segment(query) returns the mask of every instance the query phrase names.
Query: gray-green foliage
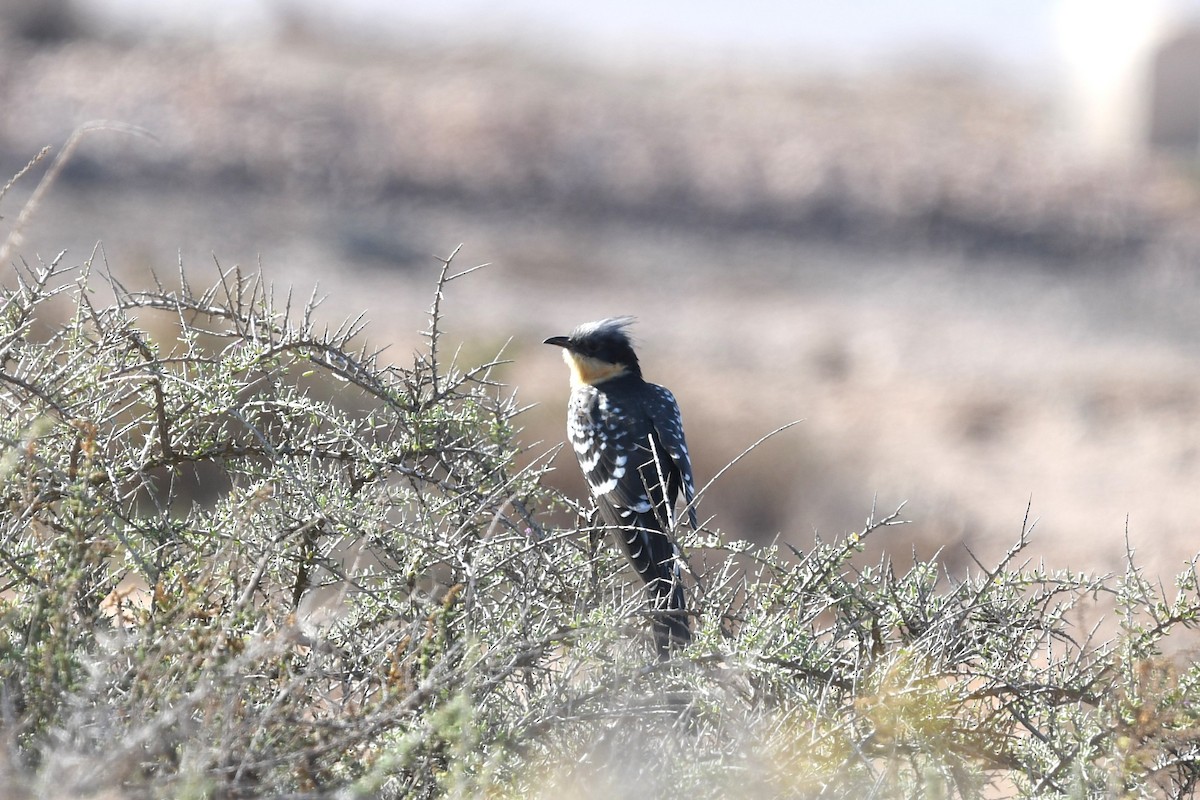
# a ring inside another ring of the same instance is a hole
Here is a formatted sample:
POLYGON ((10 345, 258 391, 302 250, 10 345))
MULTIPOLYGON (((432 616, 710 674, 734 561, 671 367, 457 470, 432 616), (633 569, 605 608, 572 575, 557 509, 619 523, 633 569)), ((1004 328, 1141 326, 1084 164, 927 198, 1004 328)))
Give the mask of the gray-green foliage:
POLYGON ((713 531, 679 532, 695 575, 696 644, 660 665, 647 645, 640 592, 581 510, 539 484, 549 456, 519 450, 514 395, 490 380, 495 361, 466 370, 443 351, 441 301, 456 275, 443 262, 423 350, 408 364, 388 364, 364 346, 357 320, 330 331, 314 325, 312 301, 299 307, 234 269, 199 291, 180 273, 177 286, 138 291, 56 264, 26 269, 0 299, 0 498, 0 783, 12 796, 72 796, 101 789, 130 797, 298 796, 311 797, 554 796, 934 797, 1002 792, 1038 796, 1185 796, 1198 780, 1197 668, 1160 654, 1165 636, 1195 623, 1200 606, 1194 568, 1163 594, 1132 565, 1116 581, 1017 565, 1023 539, 998 567, 952 582, 934 562, 855 569, 863 540, 898 519, 872 517, 860 533, 791 553, 729 540, 713 531), (1117 621, 1101 638, 1072 627, 1074 609, 1096 597, 1112 599, 1117 621))

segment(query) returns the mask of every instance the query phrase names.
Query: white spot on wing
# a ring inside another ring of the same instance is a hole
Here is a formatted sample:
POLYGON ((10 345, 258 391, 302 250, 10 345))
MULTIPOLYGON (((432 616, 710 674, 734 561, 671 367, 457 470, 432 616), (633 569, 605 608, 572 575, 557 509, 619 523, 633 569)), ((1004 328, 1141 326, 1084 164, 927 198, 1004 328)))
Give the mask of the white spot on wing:
POLYGON ((618 482, 616 478, 611 478, 599 484, 592 484, 593 491, 597 494, 606 494, 616 489, 618 482))
POLYGON ((619 479, 625 475, 626 471, 627 455, 621 454, 614 460, 613 478, 619 479))

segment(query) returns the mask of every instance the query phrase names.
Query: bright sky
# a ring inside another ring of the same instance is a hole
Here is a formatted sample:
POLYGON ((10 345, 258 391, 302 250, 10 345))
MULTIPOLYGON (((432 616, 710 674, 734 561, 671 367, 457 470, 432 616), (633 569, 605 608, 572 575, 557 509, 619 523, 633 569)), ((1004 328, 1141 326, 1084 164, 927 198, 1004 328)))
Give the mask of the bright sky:
MULTIPOLYGON (((406 2, 401 13, 408 18, 451 29, 483 25, 535 36, 537 31, 570 35, 588 45, 638 50, 657 47, 757 53, 775 57, 804 53, 817 60, 850 61, 935 45, 984 54, 1003 61, 1024 62, 1041 58, 1053 50, 1053 3, 1046 0, 945 0, 856 0, 846 3, 815 0, 690 0, 683 2, 632 0, 607 0, 603 3, 565 3, 560 0, 507 0, 502 4, 485 0, 443 0, 439 2, 406 2)), ((355 6, 380 8, 392 6, 385 0, 355 0, 355 6)))
POLYGON ((228 35, 235 32, 252 35, 269 28, 274 9, 299 5, 328 15, 332 6, 348 22, 373 32, 406 31, 432 36, 500 35, 557 48, 584 48, 600 53, 673 56, 677 54, 730 55, 852 66, 898 55, 942 50, 973 55, 984 61, 1028 69, 1043 65, 1055 55, 1055 0, 855 0, 845 3, 816 0, 609 0, 601 4, 544 0, 342 0, 334 6, 324 0, 161 0, 81 0, 84 5, 126 24, 194 28, 228 35))
POLYGON ((888 66, 898 58, 964 58, 982 67, 998 67, 1001 73, 1041 85, 1061 71, 1064 56, 1090 75, 1131 48, 1129 43, 1181 10, 1200 15, 1200 0, 780 0, 606 0, 600 4, 558 0, 317 0, 75 0, 79 5, 121 27, 182 30, 235 39, 270 35, 278 22, 280 10, 297 9, 331 27, 384 40, 416 37, 435 42, 443 40, 506 39, 526 47, 587 55, 604 60, 709 60, 729 58, 785 67, 826 66, 841 68, 888 66))

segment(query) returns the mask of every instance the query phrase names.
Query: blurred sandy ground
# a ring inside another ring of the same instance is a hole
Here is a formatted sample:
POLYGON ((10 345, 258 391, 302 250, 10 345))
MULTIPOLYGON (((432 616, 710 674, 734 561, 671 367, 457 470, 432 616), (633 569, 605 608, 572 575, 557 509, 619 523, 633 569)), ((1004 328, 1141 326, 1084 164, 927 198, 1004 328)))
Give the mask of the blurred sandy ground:
MULTIPOLYGON (((644 370, 680 397, 701 483, 762 434, 795 418, 805 421, 754 452, 712 489, 701 510, 729 535, 767 540, 779 534, 799 546, 860 528, 874 501, 884 514, 906 499, 910 525, 885 531, 879 542, 900 557, 942 549, 951 568, 970 562, 964 544, 987 562, 1018 536, 1028 501, 1038 522, 1032 552, 1053 568, 1118 569, 1128 540, 1151 569, 1173 572, 1200 548, 1200 333, 1196 183, 1187 168, 1152 160, 1107 167, 1078 157, 1058 136, 1047 97, 935 59, 874 74, 606 63, 484 44, 438 47, 412 41, 387 48, 327 40, 299 23, 273 41, 149 40, 81 33, 37 42, 9 35, 0 48, 0 175, 12 175, 44 144, 60 145, 81 122, 108 118, 150 129, 158 143, 104 132, 89 137, 26 231, 20 254, 28 261, 67 249, 69 263, 88 259, 98 241, 112 270, 133 283, 183 262, 196 282, 215 275, 214 262, 260 267, 280 288, 322 286, 329 320, 366 310, 372 336, 402 362, 418 345, 439 256, 464 243, 458 266, 495 265, 450 287, 447 326, 467 360, 487 358, 508 341, 505 378, 529 404, 523 437, 541 449, 561 440, 567 377, 557 355, 537 343, 582 321, 617 313, 635 314, 644 370)), ((42 169, 15 186, 0 211, 6 233, 42 169)), ((585 490, 567 452, 554 479, 571 493, 585 490)))

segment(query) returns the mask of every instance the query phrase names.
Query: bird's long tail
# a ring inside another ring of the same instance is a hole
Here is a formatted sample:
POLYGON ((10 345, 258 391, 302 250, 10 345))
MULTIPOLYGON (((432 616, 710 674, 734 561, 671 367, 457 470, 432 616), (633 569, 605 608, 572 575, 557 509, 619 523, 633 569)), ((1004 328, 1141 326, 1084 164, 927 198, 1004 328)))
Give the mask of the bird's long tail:
POLYGON ((651 602, 652 624, 656 648, 660 660, 668 660, 673 651, 690 643, 692 639, 682 582, 677 577, 672 580, 657 578, 647 583, 646 588, 651 602))
MULTIPOLYGON (((630 562, 645 583, 652 620, 652 625, 657 653, 661 661, 669 658, 672 652, 690 643, 692 639, 683 582, 680 572, 678 551, 670 540, 659 528, 660 523, 656 517, 644 512, 633 515, 633 524, 626 522, 613 525, 612 531, 630 562)), ((607 519, 619 518, 619 513, 602 503, 601 508, 607 519)))

